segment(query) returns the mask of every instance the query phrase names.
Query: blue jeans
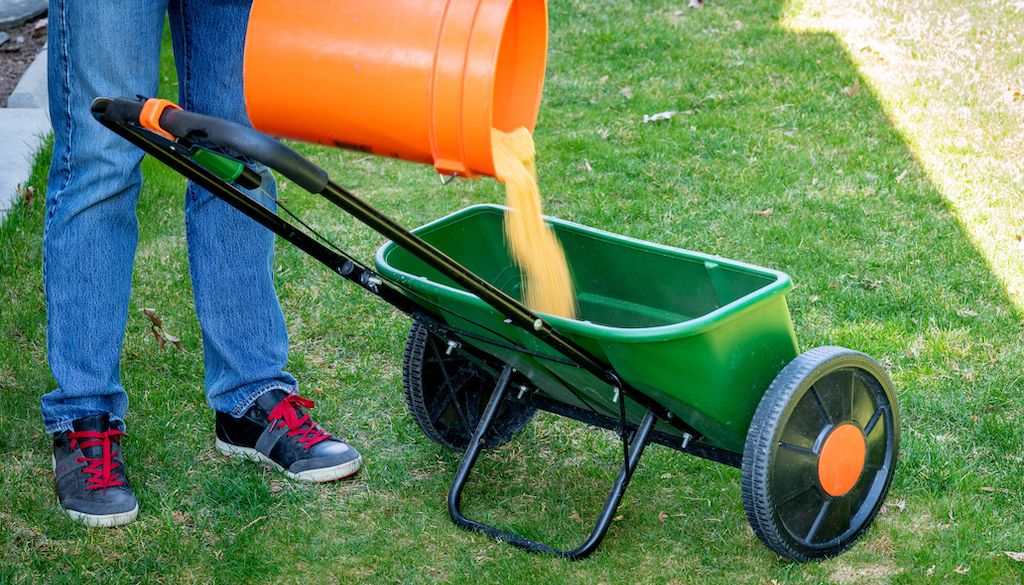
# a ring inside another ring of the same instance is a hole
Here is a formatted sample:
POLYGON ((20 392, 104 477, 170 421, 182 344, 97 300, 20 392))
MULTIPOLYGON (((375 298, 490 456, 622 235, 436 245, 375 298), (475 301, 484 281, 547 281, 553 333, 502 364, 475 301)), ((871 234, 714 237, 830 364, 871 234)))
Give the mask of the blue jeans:
MULTIPOLYGON (((242 90, 242 57, 250 0, 49 0, 49 104, 55 137, 46 201, 43 268, 48 320, 47 328, 48 360, 58 388, 42 397, 41 410, 48 433, 70 429, 72 420, 106 412, 121 426, 129 401, 120 380, 119 359, 126 326, 138 229, 136 207, 142 182, 139 164, 144 153, 97 122, 90 114, 90 103, 96 96, 153 96, 157 93, 161 44, 165 15, 169 15, 179 82, 179 104, 189 110, 248 124, 242 90)), ((262 394, 275 388, 294 390, 296 380, 284 370, 288 344, 284 319, 273 286, 273 234, 208 192, 189 183, 185 196, 186 238, 195 305, 203 336, 206 397, 212 409, 240 416, 262 394)), ((276 197, 276 188, 268 172, 264 188, 276 197)))

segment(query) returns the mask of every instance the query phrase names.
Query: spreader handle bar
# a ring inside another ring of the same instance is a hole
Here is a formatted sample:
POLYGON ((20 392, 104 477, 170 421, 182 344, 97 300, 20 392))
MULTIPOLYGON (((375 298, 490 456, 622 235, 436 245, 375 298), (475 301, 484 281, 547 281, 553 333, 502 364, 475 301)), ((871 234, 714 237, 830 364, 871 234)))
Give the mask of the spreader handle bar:
POLYGON ((320 193, 329 181, 325 171, 284 144, 248 126, 167 106, 158 112, 157 120, 151 124, 142 124, 143 109, 155 100, 140 101, 121 98, 97 98, 91 107, 95 113, 100 108, 108 120, 118 123, 140 124, 162 135, 182 139, 198 144, 224 148, 259 162, 273 169, 311 193, 320 193))
MULTIPOLYGON (((654 414, 658 418, 698 440, 702 435, 666 408, 622 381, 614 371, 585 348, 559 332, 521 303, 463 266, 427 242, 329 179, 325 171, 278 141, 250 127, 167 107, 158 115, 159 130, 144 130, 139 118, 146 102, 121 98, 97 98, 92 105, 92 113, 111 129, 233 205, 344 276, 354 261, 347 256, 335 254, 290 224, 251 200, 200 165, 183 163, 179 157, 167 152, 178 146, 158 135, 165 131, 176 138, 211 148, 224 148, 262 163, 280 173, 311 193, 319 194, 468 290, 511 321, 654 414)), ((388 293, 379 295, 405 312, 412 313, 407 308, 415 303, 387 286, 388 293)), ((367 283, 356 280, 357 284, 376 292, 367 283)))

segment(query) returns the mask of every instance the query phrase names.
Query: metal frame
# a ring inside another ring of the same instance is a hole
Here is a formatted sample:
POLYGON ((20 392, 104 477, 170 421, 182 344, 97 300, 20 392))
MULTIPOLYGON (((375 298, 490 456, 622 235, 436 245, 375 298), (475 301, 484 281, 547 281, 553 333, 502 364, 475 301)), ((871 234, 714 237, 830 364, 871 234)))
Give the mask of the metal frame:
POLYGON ((550 554, 576 561, 590 555, 597 547, 607 532, 634 471, 648 442, 655 423, 655 415, 648 410, 630 441, 627 458, 623 463, 592 531, 582 544, 572 550, 561 550, 502 529, 466 517, 461 510, 461 495, 480 453, 482 440, 488 431, 508 387, 513 368, 506 365, 488 402, 457 471, 447 498, 448 511, 453 521, 461 528, 482 533, 499 539, 530 552, 550 554))
MULTIPOLYGON (((664 407, 622 381, 613 370, 575 342, 556 331, 539 316, 337 184, 328 180, 319 194, 387 238, 391 239, 483 300, 511 321, 540 339, 567 359, 551 358, 573 363, 619 391, 620 419, 615 419, 540 396, 529 397, 538 408, 592 425, 617 431, 623 442, 623 464, 590 535, 578 548, 563 551, 466 517, 460 512, 461 495, 479 455, 482 442, 505 395, 513 369, 505 365, 457 472, 448 496, 448 509, 453 520, 459 527, 487 534, 529 551, 546 553, 570 559, 580 559, 592 553, 605 535, 646 445, 652 441, 690 454, 736 467, 740 466, 742 455, 700 443, 701 434, 664 407), (628 398, 645 408, 645 414, 638 426, 626 421, 624 401, 628 398), (653 430, 658 420, 674 427, 683 437, 653 430)), ((180 137, 176 143, 130 122, 114 121, 104 116, 105 104, 98 100, 92 109, 98 120, 113 131, 184 176, 193 181, 344 277, 444 336, 460 336, 460 332, 443 323, 435 314, 387 282, 378 274, 336 247, 329 247, 249 197, 188 157, 192 137, 180 137)), ((217 148, 216 144, 200 144, 208 148, 217 148)), ((240 126, 241 131, 256 132, 240 126)))

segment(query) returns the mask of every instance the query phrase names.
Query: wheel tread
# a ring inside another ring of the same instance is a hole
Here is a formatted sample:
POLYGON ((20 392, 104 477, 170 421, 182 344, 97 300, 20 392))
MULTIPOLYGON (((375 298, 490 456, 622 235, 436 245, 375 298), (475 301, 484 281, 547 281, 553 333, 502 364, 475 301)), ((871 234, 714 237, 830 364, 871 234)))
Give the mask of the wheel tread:
MULTIPOLYGON (((830 549, 809 551, 794 547, 775 522, 775 509, 770 493, 770 472, 772 448, 778 430, 778 425, 794 394, 809 376, 839 361, 851 362, 845 365, 862 367, 877 378, 889 396, 895 424, 895 442, 898 450, 898 409, 890 380, 882 368, 866 354, 838 346, 820 346, 812 349, 798 356, 783 368, 765 393, 756 411, 747 434, 742 463, 742 495, 747 518, 755 534, 771 549, 781 555, 797 561, 813 561, 836 556, 854 545, 874 519, 870 517, 862 529, 837 546, 830 549)), ((882 501, 885 497, 887 490, 880 495, 882 501)))

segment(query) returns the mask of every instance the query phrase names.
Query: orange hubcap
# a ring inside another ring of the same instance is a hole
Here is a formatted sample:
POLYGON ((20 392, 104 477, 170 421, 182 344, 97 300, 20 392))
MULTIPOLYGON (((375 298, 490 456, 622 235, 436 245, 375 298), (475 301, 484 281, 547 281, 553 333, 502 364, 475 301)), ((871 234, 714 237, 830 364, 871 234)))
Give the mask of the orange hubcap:
POLYGON ((861 475, 865 464, 866 444, 863 434, 857 426, 851 423, 843 423, 833 429, 825 440, 820 453, 818 465, 818 478, 823 490, 829 495, 835 497, 843 496, 855 486, 861 475))

